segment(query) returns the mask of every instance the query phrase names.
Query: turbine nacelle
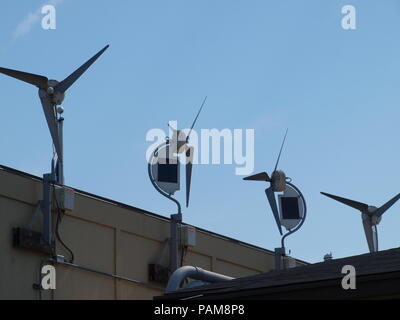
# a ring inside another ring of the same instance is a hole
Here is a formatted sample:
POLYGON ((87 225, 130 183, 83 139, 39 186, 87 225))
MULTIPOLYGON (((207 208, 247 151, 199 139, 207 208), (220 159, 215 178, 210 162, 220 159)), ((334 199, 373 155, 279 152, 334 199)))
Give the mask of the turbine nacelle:
POLYGON ((188 140, 189 142, 189 136, 183 131, 185 130, 178 130, 169 125, 169 126, 172 131, 173 132, 172 137, 169 141, 170 146, 173 151, 174 152, 180 154, 185 152, 187 148, 188 140))
POLYGON ((377 207, 373 206, 368 206, 367 212, 370 214, 374 214, 378 209, 377 207))
POLYGON ((56 90, 56 86, 60 83, 56 80, 49 80, 47 83, 47 88, 39 88, 39 95, 41 99, 48 99, 49 103, 49 105, 58 106, 56 105, 61 105, 65 97, 65 93, 56 90))
POLYGON ((48 88, 47 86, 46 92, 49 97, 54 105, 61 105, 65 97, 65 91, 64 93, 56 90, 56 88, 59 83, 59 81, 55 80, 50 80, 47 82, 48 88))
POLYGON ((273 172, 271 179, 271 184, 274 192, 282 192, 285 190, 286 186, 286 174, 281 170, 277 170, 273 172))

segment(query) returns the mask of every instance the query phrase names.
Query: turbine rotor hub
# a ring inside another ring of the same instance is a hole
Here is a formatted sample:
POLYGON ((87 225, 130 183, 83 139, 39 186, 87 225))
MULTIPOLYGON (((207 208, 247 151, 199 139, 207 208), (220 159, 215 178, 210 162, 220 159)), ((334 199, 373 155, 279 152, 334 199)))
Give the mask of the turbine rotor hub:
POLYGON ((368 212, 369 214, 373 214, 378 208, 374 206, 368 206, 368 212))
POLYGON ((50 87, 47 88, 47 92, 49 95, 53 95, 54 93, 54 88, 50 86, 50 87))
POLYGON ((59 82, 56 80, 49 80, 48 83, 48 87, 46 91, 47 93, 50 97, 52 102, 56 105, 61 105, 64 99, 65 95, 65 94, 55 90, 55 88, 59 82))

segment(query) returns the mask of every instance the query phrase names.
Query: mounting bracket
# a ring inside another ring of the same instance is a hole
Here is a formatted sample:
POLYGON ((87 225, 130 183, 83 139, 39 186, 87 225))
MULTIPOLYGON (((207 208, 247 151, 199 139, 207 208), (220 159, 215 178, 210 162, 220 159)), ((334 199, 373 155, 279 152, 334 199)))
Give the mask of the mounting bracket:
POLYGON ((53 173, 43 175, 43 200, 39 201, 34 214, 31 220, 26 228, 13 228, 13 245, 16 247, 21 247, 49 254, 53 254, 54 252, 55 245, 53 237, 51 207, 51 185, 55 180, 54 170, 53 173), (43 215, 42 233, 34 231, 32 229, 33 220, 38 216, 41 211, 43 215))

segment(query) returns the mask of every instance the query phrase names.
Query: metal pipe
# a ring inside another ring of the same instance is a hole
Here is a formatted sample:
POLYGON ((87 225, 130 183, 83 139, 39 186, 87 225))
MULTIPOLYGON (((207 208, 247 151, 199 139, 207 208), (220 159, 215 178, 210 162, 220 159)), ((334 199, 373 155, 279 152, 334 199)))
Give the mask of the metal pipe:
POLYGON ((285 248, 283 247, 281 248, 275 248, 275 269, 279 271, 280 270, 282 270, 283 261, 282 260, 286 253, 285 252, 285 248))
POLYGON ((171 214, 170 231, 170 268, 171 272, 175 272, 180 266, 179 249, 178 226, 178 224, 182 223, 182 214, 173 214, 172 216, 171 214))
POLYGON ((234 278, 224 275, 205 270, 198 267, 190 266, 183 266, 175 271, 171 276, 168 282, 166 290, 167 293, 177 291, 180 287, 181 283, 187 278, 190 278, 210 283, 214 283, 219 282, 233 280, 234 278))
POLYGON ((57 160, 58 164, 57 169, 58 169, 57 176, 57 180, 58 184, 63 185, 64 185, 64 167, 63 158, 64 160, 63 153, 63 125, 64 119, 65 118, 61 117, 57 120, 58 126, 58 130, 59 136, 60 142, 59 140, 61 151, 61 155, 58 155, 58 159, 57 160))
POLYGON ((197 281, 192 281, 186 285, 185 289, 193 288, 206 285, 210 283, 202 281, 199 280, 195 280, 197 281))
POLYGON ((49 261, 51 261, 57 264, 59 264, 75 268, 89 272, 95 273, 101 275, 111 277, 115 279, 122 280, 140 285, 159 290, 163 290, 163 288, 155 285, 137 280, 114 274, 97 270, 83 266, 72 263, 71 263, 64 261, 58 261, 55 259, 53 259, 49 261))
POLYGON ((41 271, 43 266, 45 262, 49 262, 56 265, 58 264, 66 266, 97 274, 104 276, 137 284, 143 286, 158 290, 163 290, 163 288, 159 286, 153 285, 152 284, 137 280, 114 274, 97 270, 83 266, 68 262, 59 260, 56 257, 52 258, 49 257, 41 260, 39 268, 39 284, 38 282, 37 287, 39 294, 39 300, 42 300, 42 275, 41 271))
POLYGON ((54 175, 50 174, 44 174, 43 177, 43 201, 41 201, 41 205, 43 214, 44 215, 43 220, 43 232, 42 236, 45 243, 51 246, 52 244, 52 232, 51 201, 50 196, 51 192, 50 187, 50 183, 54 175))

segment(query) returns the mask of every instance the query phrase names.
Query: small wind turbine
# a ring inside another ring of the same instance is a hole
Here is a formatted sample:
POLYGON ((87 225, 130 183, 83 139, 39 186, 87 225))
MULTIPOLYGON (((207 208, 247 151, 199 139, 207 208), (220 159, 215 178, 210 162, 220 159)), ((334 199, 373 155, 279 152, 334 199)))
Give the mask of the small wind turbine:
POLYGON ((200 114, 206 101, 207 97, 205 97, 187 135, 183 130, 178 130, 169 126, 172 131, 172 137, 159 145, 151 155, 148 164, 148 174, 151 182, 156 190, 171 201, 175 202, 178 208, 178 214, 171 214, 170 235, 170 271, 174 271, 179 267, 178 248, 178 224, 182 223, 182 215, 180 202, 171 196, 180 189, 180 158, 176 154, 185 156, 186 176, 186 208, 189 204, 191 183, 194 147, 189 145, 190 136, 200 114))
POLYGON ((183 161, 186 167, 186 208, 189 204, 193 161, 194 147, 189 145, 190 136, 200 114, 208 97, 205 97, 197 114, 187 134, 186 134, 184 130, 178 130, 169 125, 169 126, 172 131, 172 138, 158 146, 152 158, 148 163, 152 165, 151 176, 150 175, 151 181, 154 181, 157 187, 163 191, 168 198, 180 189, 180 176, 179 163, 183 161), (183 155, 185 161, 179 160, 175 154, 183 155))
POLYGON ((173 133, 173 137, 171 142, 172 146, 176 152, 176 153, 181 154, 181 153, 185 155, 186 177, 186 207, 190 206, 189 205, 190 193, 192 172, 193 160, 194 147, 189 145, 190 136, 193 129, 202 110, 207 99, 207 95, 204 99, 198 112, 187 135, 181 130, 177 130, 171 127, 173 133))
MULTIPOLYGON (((61 114, 63 111, 62 107, 56 108, 57 106, 62 104, 67 90, 103 53, 109 46, 107 45, 95 55, 75 71, 66 78, 60 82, 56 80, 50 80, 45 76, 4 68, 0 68, 0 73, 1 73, 36 86, 39 90, 39 96, 47 123, 58 158, 58 165, 62 166, 63 161, 62 134, 60 127, 63 119, 57 118, 57 113, 61 114)), ((58 177, 61 181, 63 180, 62 175, 58 177)))
MULTIPOLYGON (((58 106, 62 104, 66 92, 75 82, 103 53, 109 46, 107 45, 84 64, 66 78, 60 82, 56 80, 50 80, 45 76, 4 68, 0 68, 0 72, 6 75, 36 86, 39 90, 39 96, 57 156, 57 162, 54 168, 55 153, 53 155, 51 169, 51 173, 43 174, 43 190, 42 194, 43 198, 39 203, 34 216, 39 212, 43 212, 42 233, 39 242, 29 231, 27 243, 34 244, 46 252, 54 253, 52 213, 51 205, 52 207, 51 189, 55 181, 60 185, 64 185, 63 162, 63 124, 64 118, 60 116, 63 112, 63 108, 58 106)), ((68 194, 71 192, 63 187, 61 189, 64 194, 68 194)))
POLYGON ((378 208, 374 206, 370 206, 366 204, 327 193, 321 192, 321 194, 333 199, 358 210, 362 212, 362 219, 364 230, 366 237, 369 249, 371 253, 378 251, 378 239, 377 226, 380 222, 384 213, 400 199, 400 193, 398 194, 382 206, 378 208))
POLYGON ((281 236, 283 234, 282 231, 280 219, 274 193, 277 192, 283 192, 286 187, 287 178, 285 173, 281 170, 277 170, 277 169, 282 151, 286 138, 288 130, 287 129, 280 149, 280 151, 276 163, 275 167, 272 173, 272 176, 270 177, 267 172, 260 173, 244 178, 243 180, 263 181, 270 182, 270 187, 265 190, 269 203, 273 212, 274 217, 281 236))
POLYGON ((291 183, 291 179, 286 177, 286 174, 281 170, 277 169, 282 151, 287 135, 288 129, 285 134, 274 169, 272 173, 271 177, 265 172, 260 173, 244 178, 244 180, 266 181, 270 183, 270 187, 265 190, 268 200, 281 236, 282 236, 280 248, 275 248, 275 265, 277 270, 281 270, 283 259, 286 255, 284 242, 286 237, 299 230, 305 221, 307 211, 306 202, 301 192, 295 185, 291 183), (279 202, 279 212, 275 196, 275 192, 282 192, 282 194, 278 196, 279 202), (284 236, 282 232, 282 226, 284 226, 288 231, 284 236))

